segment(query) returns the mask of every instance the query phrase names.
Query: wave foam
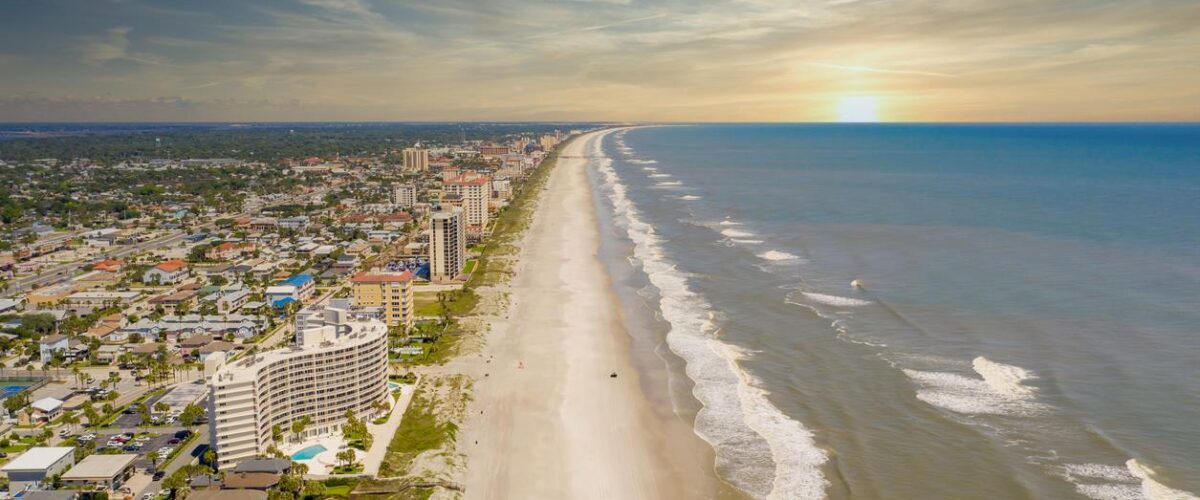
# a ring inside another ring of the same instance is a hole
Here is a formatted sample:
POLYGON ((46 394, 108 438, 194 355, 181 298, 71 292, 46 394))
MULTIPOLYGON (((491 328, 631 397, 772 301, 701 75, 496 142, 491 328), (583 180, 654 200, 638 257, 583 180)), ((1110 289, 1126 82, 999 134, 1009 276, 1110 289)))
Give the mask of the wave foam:
POLYGON ((972 367, 981 378, 971 377, 956 373, 923 371, 904 369, 903 372, 920 386, 917 392, 917 398, 931 405, 957 413, 971 415, 1029 415, 1043 411, 1044 407, 1035 401, 1036 389, 1024 383, 1035 378, 1032 374, 1020 367, 998 363, 981 356, 973 360, 972 367))
POLYGON ((647 176, 650 178, 667 178, 672 177, 670 174, 664 173, 654 173, 647 176))
POLYGON ((702 197, 697 195, 684 195, 679 197, 679 199, 689 201, 693 201, 702 199, 702 197))
POLYGON ((731 238, 730 241, 734 243, 743 244, 760 244, 764 243, 764 240, 756 239, 747 239, 731 238))
POLYGON ((1155 473, 1150 469, 1142 465, 1135 459, 1130 459, 1126 463, 1129 473, 1141 480, 1141 490, 1144 498, 1152 500, 1196 500, 1200 498, 1187 492, 1171 488, 1155 480, 1155 473))
POLYGON ((765 260, 777 262, 780 261, 793 261, 800 260, 799 256, 786 252, 774 250, 768 250, 768 251, 758 254, 759 257, 765 260))
POLYGON ((635 164, 655 164, 659 163, 655 160, 649 159, 629 159, 628 162, 635 164))
POLYGON ((734 229, 725 229, 720 231, 721 234, 727 237, 732 238, 746 238, 755 236, 752 232, 745 231, 734 229))
POLYGON ((682 181, 661 181, 653 184, 658 187, 677 187, 682 185, 682 181))
MULTIPOLYGON (((822 498, 827 484, 819 468, 826 460, 825 453, 816 446, 811 432, 772 405, 764 391, 753 384, 753 380, 736 362, 743 353, 713 336, 714 325, 707 302, 689 288, 686 277, 664 255, 662 244, 653 227, 641 219, 638 210, 626 195, 626 188, 613 168, 611 159, 596 160, 617 221, 634 245, 634 256, 654 287, 659 290, 659 308, 663 318, 671 325, 666 337, 668 347, 685 361, 685 372, 694 383, 693 394, 703 405, 695 420, 695 432, 714 447, 716 454, 717 468, 728 482, 755 498, 822 498)), ((600 139, 592 145, 596 157, 603 157, 600 139)))
POLYGON ((810 292, 801 292, 803 296, 812 301, 827 305, 847 307, 855 307, 869 305, 870 301, 848 297, 810 292))

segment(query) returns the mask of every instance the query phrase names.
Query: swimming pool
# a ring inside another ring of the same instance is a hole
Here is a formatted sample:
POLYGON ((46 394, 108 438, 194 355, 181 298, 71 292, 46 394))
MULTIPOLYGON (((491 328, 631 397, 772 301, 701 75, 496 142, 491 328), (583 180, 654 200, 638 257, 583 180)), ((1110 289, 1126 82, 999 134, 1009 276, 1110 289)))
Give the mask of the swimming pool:
POLYGON ((392 391, 399 389, 401 386, 401 384, 394 382, 390 382, 389 380, 388 384, 388 388, 391 392, 392 391))
POLYGON ((291 457, 294 460, 306 460, 314 457, 327 450, 323 445, 317 444, 302 449, 292 454, 291 457))

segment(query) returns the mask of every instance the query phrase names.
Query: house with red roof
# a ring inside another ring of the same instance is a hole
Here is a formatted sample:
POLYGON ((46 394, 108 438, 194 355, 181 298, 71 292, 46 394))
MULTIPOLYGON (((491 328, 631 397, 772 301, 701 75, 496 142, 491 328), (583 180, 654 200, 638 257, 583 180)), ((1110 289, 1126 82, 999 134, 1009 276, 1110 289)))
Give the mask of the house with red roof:
POLYGON ((184 279, 188 274, 189 270, 186 262, 178 259, 173 259, 161 263, 146 271, 143 276, 143 283, 150 284, 173 284, 178 283, 184 279))

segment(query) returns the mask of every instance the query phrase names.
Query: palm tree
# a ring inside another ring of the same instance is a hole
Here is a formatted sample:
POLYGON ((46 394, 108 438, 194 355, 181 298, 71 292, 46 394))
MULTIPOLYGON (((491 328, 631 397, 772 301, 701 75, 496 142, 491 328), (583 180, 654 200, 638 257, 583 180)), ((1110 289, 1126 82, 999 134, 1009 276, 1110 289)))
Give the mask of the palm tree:
POLYGON ((77 425, 80 421, 78 415, 71 411, 63 412, 62 419, 62 423, 66 424, 71 432, 74 432, 76 423, 77 425))

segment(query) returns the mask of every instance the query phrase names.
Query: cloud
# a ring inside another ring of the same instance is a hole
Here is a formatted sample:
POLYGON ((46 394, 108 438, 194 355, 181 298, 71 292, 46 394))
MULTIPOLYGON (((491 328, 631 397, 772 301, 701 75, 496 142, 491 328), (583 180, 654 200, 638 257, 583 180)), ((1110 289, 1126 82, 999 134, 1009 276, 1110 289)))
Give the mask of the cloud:
POLYGON ((951 78, 958 77, 956 75, 945 73, 927 71, 911 70, 901 70, 848 65, 844 65, 818 62, 808 62, 807 64, 811 66, 818 67, 844 70, 856 72, 862 72, 905 75, 913 75, 951 78))
POLYGON ((640 1, 474 0, 405 1, 351 0, 297 0, 293 2, 180 4, 168 8, 135 2, 99 5, 85 0, 61 0, 74 14, 62 18, 38 2, 24 3, 0 20, 7 53, 22 57, 0 57, 7 76, 0 80, 0 98, 38 93, 48 100, 24 102, 22 109, 41 104, 60 114, 77 105, 82 118, 113 112, 112 120, 139 116, 219 119, 220 112, 245 119, 251 111, 264 120, 287 119, 303 108, 307 119, 497 119, 516 118, 646 120, 818 120, 838 94, 877 95, 890 116, 911 120, 1091 118, 1108 111, 1111 119, 1142 119, 1200 113, 1200 97, 1189 83, 1200 79, 1200 4, 1184 0, 1100 3, 1089 0, 911 0, 827 0, 789 4, 770 0, 640 1), (76 38, 94 25, 115 27, 76 38))

